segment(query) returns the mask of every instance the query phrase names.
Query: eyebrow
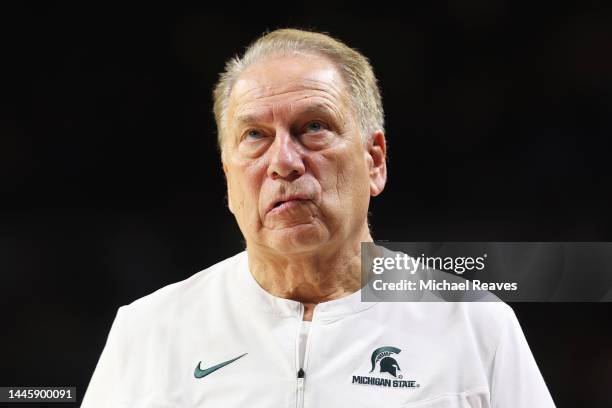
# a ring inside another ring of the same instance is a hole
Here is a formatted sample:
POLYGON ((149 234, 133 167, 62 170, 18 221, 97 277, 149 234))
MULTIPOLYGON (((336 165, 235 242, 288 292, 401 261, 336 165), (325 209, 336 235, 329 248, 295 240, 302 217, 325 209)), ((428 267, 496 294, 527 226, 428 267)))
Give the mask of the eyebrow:
POLYGON ((243 125, 252 123, 259 122, 262 115, 252 114, 243 114, 235 118, 234 123, 237 125, 243 125))
MULTIPOLYGON (((320 114, 331 115, 342 121, 343 117, 338 109, 334 109, 327 104, 323 103, 317 103, 308 105, 302 108, 298 108, 294 111, 296 115, 313 115, 320 114)), ((235 118, 234 123, 238 126, 260 122, 264 116, 268 115, 267 112, 263 114, 247 113, 239 115, 235 118)))
POLYGON ((343 116, 340 110, 338 109, 323 103, 318 103, 309 105, 302 109, 298 110, 299 114, 308 114, 313 115, 320 114, 331 115, 342 121, 343 116))

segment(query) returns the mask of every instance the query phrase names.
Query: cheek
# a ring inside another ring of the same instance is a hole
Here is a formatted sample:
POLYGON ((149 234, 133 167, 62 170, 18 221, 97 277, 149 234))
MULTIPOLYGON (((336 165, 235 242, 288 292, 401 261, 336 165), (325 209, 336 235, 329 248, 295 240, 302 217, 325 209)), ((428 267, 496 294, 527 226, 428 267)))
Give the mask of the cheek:
POLYGON ((231 176, 228 178, 230 199, 235 212, 244 213, 246 211, 252 210, 257 208, 259 193, 263 179, 262 173, 256 166, 248 165, 234 167, 231 172, 231 176))
POLYGON ((321 155, 314 166, 317 170, 316 178, 320 180, 324 195, 338 205, 345 207, 359 196, 364 194, 369 196, 369 183, 367 175, 367 166, 364 165, 362 156, 358 156, 353 152, 345 151, 340 154, 329 153, 321 155))
POLYGON ((320 185, 321 191, 324 197, 334 193, 337 191, 338 179, 340 170, 339 165, 333 158, 322 155, 318 155, 312 158, 309 167, 312 175, 316 181, 320 185))

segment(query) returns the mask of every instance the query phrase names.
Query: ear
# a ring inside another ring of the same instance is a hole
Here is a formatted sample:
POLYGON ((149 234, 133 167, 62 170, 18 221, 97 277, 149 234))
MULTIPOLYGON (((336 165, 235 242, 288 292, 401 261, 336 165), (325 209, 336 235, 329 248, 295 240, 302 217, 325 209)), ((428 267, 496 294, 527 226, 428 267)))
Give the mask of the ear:
POLYGON ((222 162, 223 166, 223 170, 225 177, 227 190, 227 194, 226 195, 228 207, 230 211, 232 214, 234 213, 232 205, 230 188, 230 184, 228 178, 228 174, 227 167, 225 163, 226 162, 222 162))
POLYGON ((387 178, 386 157, 386 141, 383 132, 379 130, 373 133, 369 139, 366 148, 366 160, 368 165, 370 181, 370 192, 371 196, 377 196, 382 192, 385 186, 387 178))

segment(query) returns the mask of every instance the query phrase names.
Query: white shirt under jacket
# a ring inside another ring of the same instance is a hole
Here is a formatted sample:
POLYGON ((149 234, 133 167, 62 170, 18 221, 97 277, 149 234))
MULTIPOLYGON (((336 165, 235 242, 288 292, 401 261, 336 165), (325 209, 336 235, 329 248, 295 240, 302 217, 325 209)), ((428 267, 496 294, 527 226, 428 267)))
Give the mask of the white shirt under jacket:
POLYGON ((299 343, 304 306, 298 302, 273 296, 260 287, 249 272, 247 253, 242 252, 182 281, 165 287, 126 306, 120 307, 83 401, 82 408, 250 407, 270 407, 501 408, 550 408, 554 404, 512 309, 502 302, 471 303, 459 302, 362 303, 360 293, 316 305, 308 334, 303 366, 300 368, 299 343))

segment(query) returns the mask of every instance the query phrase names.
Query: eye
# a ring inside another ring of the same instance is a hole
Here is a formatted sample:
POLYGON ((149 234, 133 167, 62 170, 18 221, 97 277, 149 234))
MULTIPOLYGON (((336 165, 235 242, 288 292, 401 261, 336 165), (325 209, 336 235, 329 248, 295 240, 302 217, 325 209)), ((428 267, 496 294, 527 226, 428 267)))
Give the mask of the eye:
POLYGON ((258 140, 264 137, 263 133, 261 131, 254 129, 249 129, 244 135, 243 139, 258 140))
POLYGON ((307 124, 305 128, 307 132, 318 132, 326 128, 325 127, 321 122, 311 122, 307 124))

